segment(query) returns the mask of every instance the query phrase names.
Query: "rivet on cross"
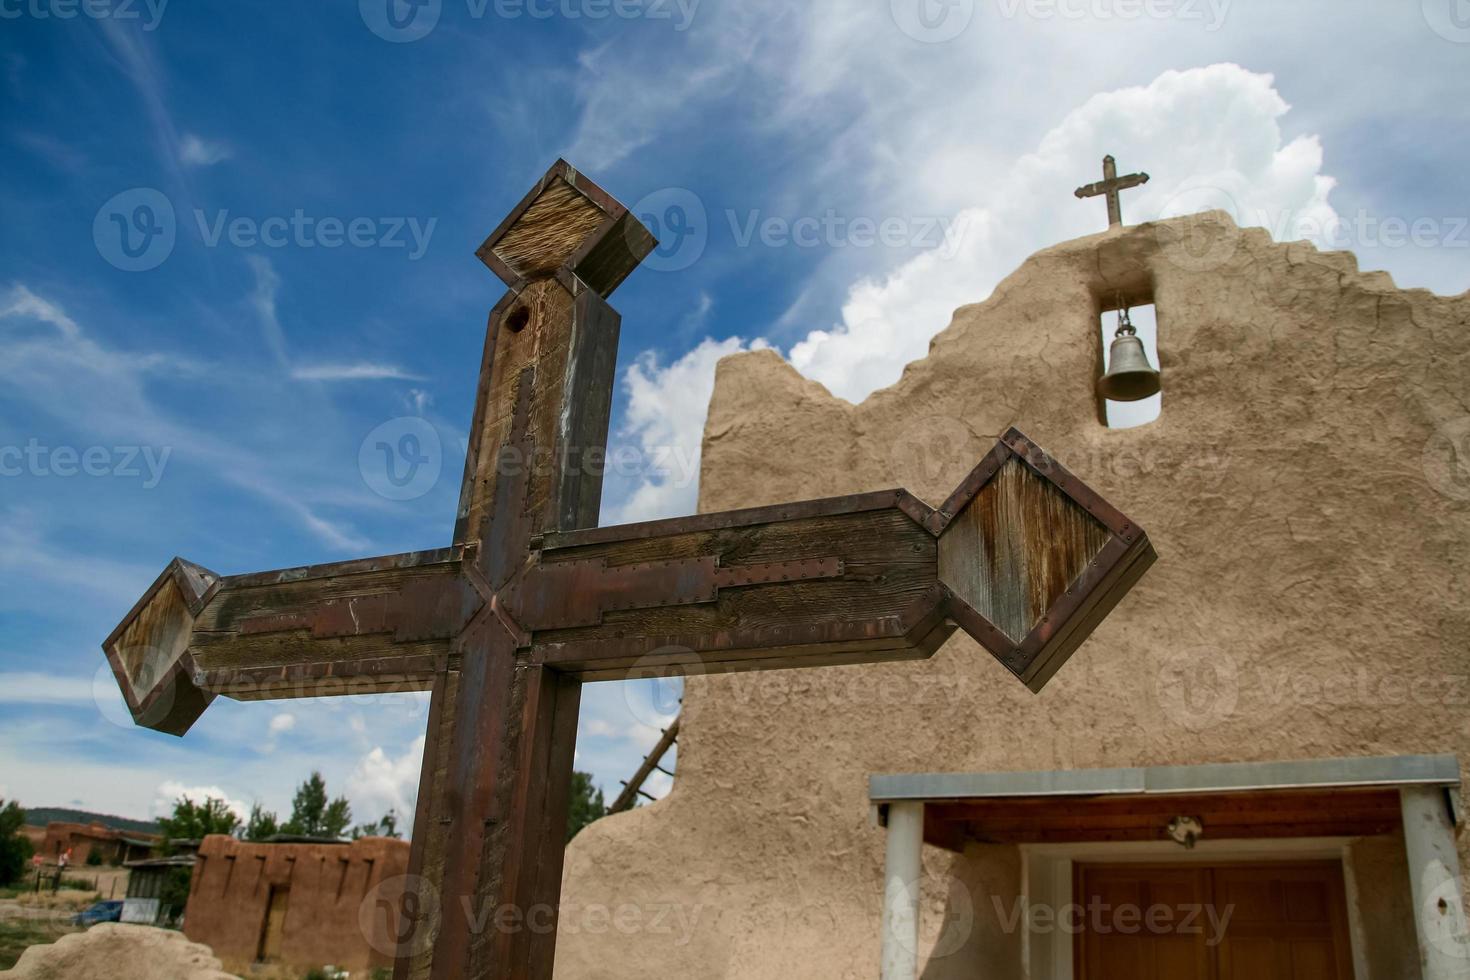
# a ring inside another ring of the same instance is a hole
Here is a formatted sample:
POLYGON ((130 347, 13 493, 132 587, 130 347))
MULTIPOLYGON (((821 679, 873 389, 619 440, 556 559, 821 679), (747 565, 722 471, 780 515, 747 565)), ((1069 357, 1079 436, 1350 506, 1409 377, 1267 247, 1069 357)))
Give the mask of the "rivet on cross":
POLYGON ((490 316, 453 545, 434 551, 227 577, 176 558, 103 645, 137 723, 182 735, 217 695, 246 700, 432 690, 407 889, 399 905, 396 978, 550 978, 580 690, 583 681, 666 674, 821 666, 926 658, 961 627, 1033 690, 1039 690, 1149 566, 1155 555, 1144 532, 1012 428, 938 510, 900 489, 619 527, 596 528, 620 318, 605 300, 656 243, 636 217, 566 163, 558 161, 477 253, 510 287, 490 316))
POLYGON ((1104 158, 1103 165, 1104 181, 1077 188, 1074 193, 1078 199, 1100 196, 1106 196, 1110 228, 1122 226, 1120 191, 1145 184, 1151 179, 1147 173, 1131 174, 1118 178, 1115 159, 1110 154, 1104 158))

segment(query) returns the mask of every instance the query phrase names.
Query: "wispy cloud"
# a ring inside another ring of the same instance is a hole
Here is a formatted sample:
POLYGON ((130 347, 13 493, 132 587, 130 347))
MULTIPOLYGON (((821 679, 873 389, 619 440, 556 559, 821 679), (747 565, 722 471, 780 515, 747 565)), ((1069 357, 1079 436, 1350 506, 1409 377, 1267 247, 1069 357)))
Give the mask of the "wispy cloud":
POLYGON ((0 703, 25 704, 67 704, 82 703, 89 704, 94 702, 94 687, 92 678, 40 673, 18 672, 0 672, 0 703))
POLYGON ((281 280, 271 261, 261 256, 249 256, 248 261, 254 276, 254 284, 248 301, 256 315, 266 345, 288 376, 297 381, 325 382, 381 380, 423 381, 423 377, 396 365, 368 361, 304 364, 293 363, 284 326, 281 322, 278 303, 281 280))
POLYGON ((0 309, 0 319, 16 316, 31 317, 54 326, 67 338, 76 339, 80 337, 80 329, 76 322, 57 305, 40 297, 24 286, 17 284, 11 290, 0 309))
POLYGON ((153 131, 157 155, 174 176, 180 187, 187 189, 189 185, 184 175, 180 136, 165 97, 166 85, 165 77, 144 34, 118 18, 108 17, 97 21, 123 74, 134 86, 153 131))
POLYGON ((49 134, 26 131, 13 133, 13 141, 44 159, 52 165, 73 173, 79 173, 86 167, 87 161, 86 155, 64 142, 49 134))
POLYGON ((141 594, 140 589, 157 574, 157 569, 134 563, 79 553, 60 546, 42 532, 42 521, 36 513, 23 508, 11 508, 0 513, 0 571, 31 583, 43 582, 64 587, 69 594, 81 594, 106 600, 113 605, 126 608, 141 594))
POLYGON ((288 366, 289 362, 284 331, 278 317, 277 296, 280 285, 280 277, 269 260, 261 256, 251 255, 246 258, 256 281, 248 299, 258 319, 266 345, 282 366, 288 366))
POLYGON ((179 145, 179 158, 186 166, 212 166, 233 156, 233 150, 226 144, 220 141, 207 140, 193 133, 184 133, 179 145))
POLYGON ((397 380, 416 381, 425 380, 422 376, 411 373, 395 365, 360 362, 348 364, 331 364, 303 365, 291 369, 290 375, 294 380, 313 381, 397 380))
MULTIPOLYGON (((23 399, 77 431, 98 439, 117 439, 131 445, 149 446, 191 459, 230 484, 246 490, 289 513, 323 542, 342 550, 366 547, 367 541, 346 526, 325 518, 313 508, 308 487, 282 485, 277 476, 281 467, 275 456, 253 453, 160 407, 148 392, 157 377, 214 373, 210 366, 160 352, 133 353, 103 346, 89 337, 76 320, 55 303, 18 283, 0 298, 0 362, 8 365, 8 397, 23 399), (35 321, 55 328, 46 335, 22 328, 35 321)), ((274 320, 274 284, 267 295, 254 297, 257 307, 265 307, 274 320)))

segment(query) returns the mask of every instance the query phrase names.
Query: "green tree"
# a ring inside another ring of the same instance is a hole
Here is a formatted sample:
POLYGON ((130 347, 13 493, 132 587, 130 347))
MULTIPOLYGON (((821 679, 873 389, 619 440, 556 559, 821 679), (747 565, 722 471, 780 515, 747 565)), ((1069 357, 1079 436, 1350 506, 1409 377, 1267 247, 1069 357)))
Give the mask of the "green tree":
POLYGON ((10 884, 20 879, 32 854, 32 843, 22 832, 26 812, 12 800, 0 810, 0 885, 10 884))
POLYGON ((197 805, 187 796, 181 796, 175 803, 172 816, 158 821, 163 833, 165 853, 172 853, 177 841, 198 840, 212 834, 232 834, 239 824, 239 819, 220 798, 208 797, 203 804, 197 805))
POLYGON ((280 828, 284 834, 322 838, 342 838, 346 833, 351 821, 351 808, 344 796, 328 801, 325 781, 320 772, 313 772, 308 780, 301 784, 293 799, 292 817, 280 828))
POLYGON ((358 825, 351 832, 351 839, 356 840, 365 837, 383 837, 401 839, 402 835, 397 829, 398 819, 394 810, 390 809, 378 822, 358 825))
POLYGON ((260 803, 255 803, 252 808, 247 824, 242 835, 245 841, 264 841, 280 833, 281 829, 278 817, 274 812, 265 811, 260 803))
POLYGON ((566 839, 570 841, 583 828, 606 814, 606 807, 602 791, 593 785, 591 775, 583 772, 574 772, 572 777, 571 798, 568 819, 566 839))
POLYGON ((159 894, 160 904, 168 909, 167 915, 168 919, 175 919, 184 913, 191 890, 193 867, 173 867, 166 869, 159 894))

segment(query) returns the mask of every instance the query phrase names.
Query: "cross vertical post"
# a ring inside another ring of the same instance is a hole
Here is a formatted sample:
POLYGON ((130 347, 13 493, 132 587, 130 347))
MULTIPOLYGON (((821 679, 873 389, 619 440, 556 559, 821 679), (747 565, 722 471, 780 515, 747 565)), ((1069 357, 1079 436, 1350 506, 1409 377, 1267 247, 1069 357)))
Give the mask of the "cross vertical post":
POLYGON ((457 642, 458 677, 440 681, 439 730, 426 748, 419 793, 428 802, 426 826, 416 831, 410 869, 427 889, 438 882, 438 921, 432 949, 399 964, 399 979, 551 975, 567 813, 581 686, 579 678, 517 656, 531 641, 499 594, 526 567, 536 539, 548 532, 597 526, 600 505, 602 464, 611 404, 620 318, 604 299, 654 245, 652 237, 623 207, 560 160, 476 253, 509 287, 491 313, 453 543, 465 550, 464 571, 485 605, 457 642), (483 927, 503 913, 515 922, 508 928, 483 927))

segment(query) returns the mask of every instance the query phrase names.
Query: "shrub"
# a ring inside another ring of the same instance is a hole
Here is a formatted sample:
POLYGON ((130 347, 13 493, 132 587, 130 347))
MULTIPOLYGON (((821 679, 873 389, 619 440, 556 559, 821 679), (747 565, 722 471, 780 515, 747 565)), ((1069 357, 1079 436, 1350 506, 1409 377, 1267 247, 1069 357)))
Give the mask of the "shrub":
POLYGON ((17 882, 23 877, 32 853, 32 845, 21 829, 24 823, 24 811, 12 800, 0 809, 0 886, 17 882))

